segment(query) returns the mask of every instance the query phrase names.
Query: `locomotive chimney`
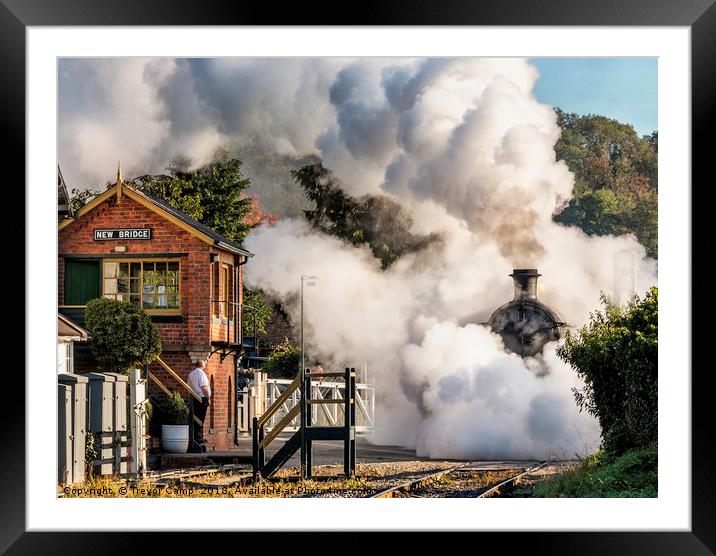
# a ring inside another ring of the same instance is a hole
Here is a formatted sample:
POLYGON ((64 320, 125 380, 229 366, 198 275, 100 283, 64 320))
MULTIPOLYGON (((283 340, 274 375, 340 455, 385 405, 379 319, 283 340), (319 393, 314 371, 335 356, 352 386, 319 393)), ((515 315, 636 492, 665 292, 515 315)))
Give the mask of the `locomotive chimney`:
POLYGON ((513 279, 514 283, 514 300, 525 299, 537 299, 537 280, 540 275, 536 269, 513 269, 513 273, 510 275, 513 279))

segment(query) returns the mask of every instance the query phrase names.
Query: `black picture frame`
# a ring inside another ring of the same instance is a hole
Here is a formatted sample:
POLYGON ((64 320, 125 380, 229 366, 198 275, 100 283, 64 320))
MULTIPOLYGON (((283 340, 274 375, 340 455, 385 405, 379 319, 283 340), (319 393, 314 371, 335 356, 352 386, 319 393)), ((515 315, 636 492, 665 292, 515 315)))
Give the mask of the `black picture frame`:
MULTIPOLYGON (((553 0, 547 3, 525 0, 483 0, 478 3, 465 0, 364 2, 354 11, 344 4, 292 4, 143 0, 0 0, 0 58, 4 76, 0 92, 0 120, 5 137, 13 139, 4 145, 4 175, 6 183, 25 184, 25 34, 27 26, 178 25, 482 25, 679 26, 691 28, 692 99, 692 181, 708 188, 714 180, 706 174, 707 151, 711 146, 709 130, 714 130, 716 107, 716 0, 688 0, 665 2, 642 0, 553 0)), ((489 533, 511 550, 522 548, 530 553, 603 554, 713 554, 716 549, 716 485, 711 470, 715 450, 710 428, 713 418, 710 411, 709 367, 661 370, 692 376, 692 528, 690 532, 489 533)), ((25 532, 25 395, 24 391, 7 397, 4 406, 4 449, 0 471, 0 549, 10 554, 91 553, 145 552, 153 540, 145 533, 53 533, 25 532)), ((165 552, 181 547, 182 553, 223 549, 225 533, 211 533, 209 538, 195 534, 164 533, 159 540, 165 552)), ((697 327, 694 320, 691 328, 698 347, 707 329, 697 327)), ((15 207, 25 204, 24 195, 12 201, 15 207)), ((25 350, 32 346, 31 338, 25 338, 25 350)), ((25 381, 13 381, 14 392, 25 381)), ((252 516, 236 516, 245 524, 252 516)), ((242 551, 252 544, 244 537, 242 551)))

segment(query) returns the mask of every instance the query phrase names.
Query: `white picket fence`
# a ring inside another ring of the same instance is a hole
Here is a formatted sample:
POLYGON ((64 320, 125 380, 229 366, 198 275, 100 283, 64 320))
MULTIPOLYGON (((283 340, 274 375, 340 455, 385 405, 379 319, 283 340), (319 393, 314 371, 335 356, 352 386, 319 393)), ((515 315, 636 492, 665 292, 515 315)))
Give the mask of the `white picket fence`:
MULTIPOLYGON (((237 408, 239 419, 239 432, 249 433, 253 417, 262 415, 281 395, 292 381, 288 379, 268 379, 265 372, 256 371, 251 385, 239 391, 237 408)), ((356 433, 367 434, 373 431, 375 423, 375 388, 373 384, 356 382, 356 433)), ((344 404, 320 404, 313 408, 312 425, 317 426, 340 426, 344 421, 344 404)), ((311 399, 338 399, 342 401, 345 387, 342 381, 326 381, 312 384, 311 399)), ((270 431, 300 400, 300 391, 296 390, 267 422, 266 429, 270 431)), ((283 429, 290 433, 299 429, 299 416, 283 429)))

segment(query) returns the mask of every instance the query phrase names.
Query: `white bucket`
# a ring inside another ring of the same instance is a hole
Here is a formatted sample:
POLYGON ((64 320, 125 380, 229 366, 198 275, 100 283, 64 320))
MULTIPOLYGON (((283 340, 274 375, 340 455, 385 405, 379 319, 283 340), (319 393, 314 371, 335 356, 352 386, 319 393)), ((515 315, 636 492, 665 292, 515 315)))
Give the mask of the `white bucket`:
POLYGON ((187 453, 189 442, 189 425, 162 425, 162 446, 165 452, 172 453, 187 453))

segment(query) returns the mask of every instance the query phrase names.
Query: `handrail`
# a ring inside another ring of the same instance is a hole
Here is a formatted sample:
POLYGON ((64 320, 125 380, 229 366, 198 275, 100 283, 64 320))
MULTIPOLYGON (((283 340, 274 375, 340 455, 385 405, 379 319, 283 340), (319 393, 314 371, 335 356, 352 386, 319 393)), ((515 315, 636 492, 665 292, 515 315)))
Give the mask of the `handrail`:
MULTIPOLYGON (((345 377, 347 373, 343 372, 305 372, 306 377, 345 377)), ((356 376, 356 372, 350 372, 348 376, 354 377, 356 376)))
POLYGON ((158 386, 163 390, 163 392, 169 396, 173 395, 172 394, 166 386, 154 375, 150 372, 148 372, 148 377, 158 386))
POLYGON ((300 384, 300 373, 287 388, 273 403, 263 415, 258 420, 258 426, 260 427, 264 425, 270 418, 288 399, 293 392, 297 390, 300 384))
MULTIPOLYGON (((156 385, 160 387, 165 394, 171 398, 172 394, 169 390, 161 381, 161 380, 154 375, 150 372, 148 372, 148 376, 156 385)), ((202 425, 202 421, 195 415, 192 417, 197 424, 202 425)))
POLYGON ((156 359, 165 370, 183 387, 192 395, 199 401, 201 401, 201 397, 170 367, 159 357, 156 359))
POLYGON ((347 477, 355 475, 355 451, 356 409, 355 398, 356 374, 355 369, 346 368, 344 373, 311 373, 304 369, 290 384, 261 417, 253 417, 252 438, 253 455, 252 459, 253 475, 255 482, 260 476, 269 477, 300 448, 300 475, 302 479, 310 479, 312 475, 312 442, 326 440, 342 440, 344 444, 344 473, 347 477), (322 397, 319 389, 317 398, 311 398, 311 378, 318 376, 342 376, 344 380, 344 394, 342 399, 322 397), (311 408, 314 404, 327 410, 328 405, 344 405, 344 426, 313 427, 311 408), (265 448, 300 414, 300 429, 265 463, 265 448), (299 387, 301 393, 299 402, 286 412, 278 423, 265 436, 265 426, 268 421, 299 387))
MULTIPOLYGON (((245 304, 239 303, 241 302, 225 299, 211 299, 209 304, 215 304, 219 307, 222 305, 226 305, 227 311, 227 315, 222 315, 229 319, 228 309, 230 305, 232 310, 236 313, 238 308, 242 307, 245 304)), ((216 316, 222 316, 221 314, 216 316)))
POLYGON ((273 441, 278 434, 299 414, 300 410, 300 404, 296 404, 281 420, 269 433, 259 444, 259 448, 264 448, 273 441))
POLYGON ((234 339, 236 343, 243 343, 243 311, 248 310, 253 312, 253 336, 255 343, 255 350, 258 355, 257 334, 257 308, 235 300, 223 299, 210 299, 210 310, 213 317, 213 304, 217 304, 219 312, 217 316, 221 317, 221 306, 226 305, 226 316, 227 321, 226 332, 227 342, 229 344, 231 328, 233 325, 234 339), (234 316, 233 320, 229 317, 234 316))

